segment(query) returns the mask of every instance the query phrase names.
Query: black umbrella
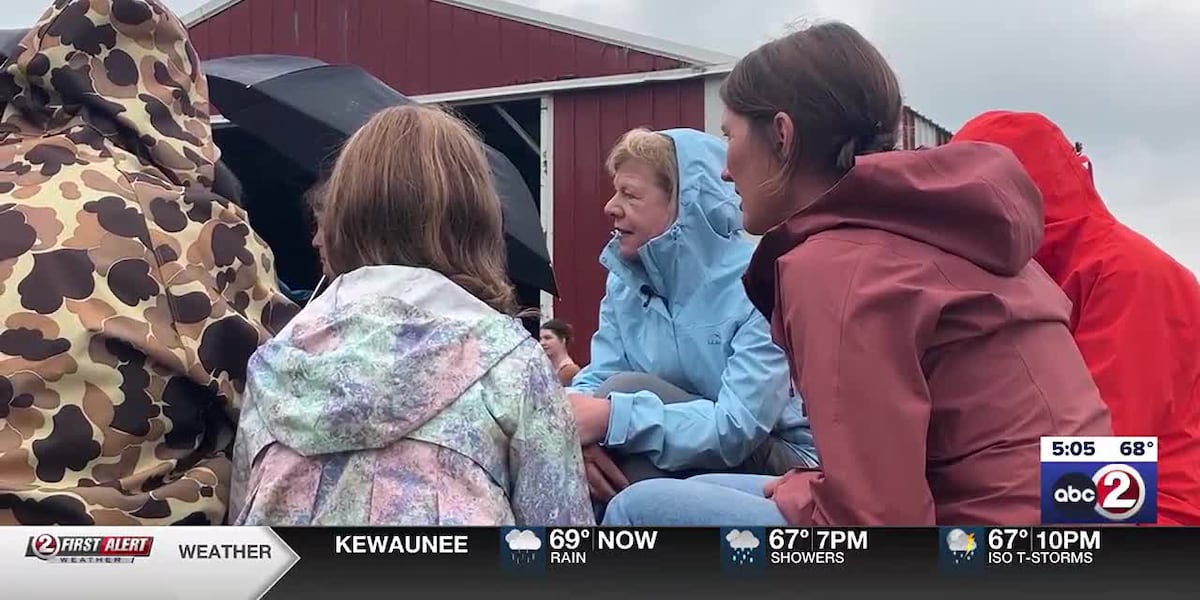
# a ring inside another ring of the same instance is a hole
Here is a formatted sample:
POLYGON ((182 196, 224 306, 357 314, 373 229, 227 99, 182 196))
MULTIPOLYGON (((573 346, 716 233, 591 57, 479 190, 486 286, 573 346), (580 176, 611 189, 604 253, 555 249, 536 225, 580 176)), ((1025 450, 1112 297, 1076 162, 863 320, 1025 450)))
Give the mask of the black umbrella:
MULTIPOLYGON (((414 102, 355 65, 331 65, 312 58, 276 55, 247 55, 204 61, 204 67, 209 83, 211 101, 225 118, 311 173, 319 173, 335 158, 342 143, 374 114, 383 108, 414 102)), ((501 152, 487 146, 487 154, 503 206, 504 228, 508 244, 508 269, 511 279, 557 295, 557 289, 536 204, 519 171, 501 152)))
POLYGON ((29 29, 0 29, 0 63, 5 62, 13 54, 23 38, 28 33, 29 29))

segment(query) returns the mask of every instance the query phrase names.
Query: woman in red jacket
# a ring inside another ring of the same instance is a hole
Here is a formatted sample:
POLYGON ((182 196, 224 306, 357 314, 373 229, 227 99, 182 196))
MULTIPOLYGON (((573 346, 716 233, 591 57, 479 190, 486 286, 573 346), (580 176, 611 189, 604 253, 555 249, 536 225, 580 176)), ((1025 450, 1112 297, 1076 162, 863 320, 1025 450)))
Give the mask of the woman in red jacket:
POLYGON ((1041 191, 1045 206, 1045 235, 1035 259, 1063 289, 1073 304, 1071 330, 1104 400, 1112 412, 1114 432, 1123 436, 1158 436, 1158 522, 1163 525, 1200 525, 1200 288, 1195 275, 1141 235, 1119 222, 1108 210, 1093 183, 1091 163, 1054 123, 1041 114, 991 111, 969 121, 953 140, 1001 143, 1015 153, 1041 191))
POLYGON ((642 482, 617 495, 605 519, 605 525, 739 525, 737 506, 752 520, 770 522, 769 496, 785 522, 795 525, 1026 525, 1040 523, 1040 437, 1111 435, 1109 416, 1068 329, 1070 304, 1055 283, 1031 260, 1042 239, 1042 204, 1038 191, 1010 150, 991 144, 965 143, 912 152, 892 152, 903 106, 896 77, 878 50, 848 25, 818 25, 767 44, 742 59, 723 85, 724 129, 729 139, 727 174, 742 194, 747 231, 764 235, 744 279, 751 300, 772 322, 774 338, 789 356, 794 381, 807 403, 822 470, 798 470, 752 488, 744 477, 726 475, 699 480, 642 482))

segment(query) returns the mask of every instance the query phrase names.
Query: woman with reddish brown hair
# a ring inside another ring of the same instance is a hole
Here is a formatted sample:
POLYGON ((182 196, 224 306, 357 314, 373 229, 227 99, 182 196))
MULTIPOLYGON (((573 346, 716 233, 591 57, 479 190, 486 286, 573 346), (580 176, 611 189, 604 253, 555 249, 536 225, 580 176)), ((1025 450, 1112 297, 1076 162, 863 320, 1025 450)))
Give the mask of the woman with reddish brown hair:
POLYGON ((593 523, 575 423, 552 364, 518 320, 513 288, 506 276, 500 204, 479 138, 463 122, 434 108, 410 106, 382 110, 349 140, 321 191, 318 246, 331 283, 279 335, 252 357, 235 458, 236 523, 259 525, 585 525, 593 523))
POLYGON ((581 370, 579 366, 570 355, 567 346, 573 338, 573 328, 567 323, 559 319, 551 319, 541 324, 539 331, 539 342, 554 367, 562 385, 569 386, 574 378, 581 370))
POLYGON ((1110 419, 1067 328, 1071 306, 1053 281, 1031 260, 1041 241, 1043 207, 1036 187, 1010 151, 991 144, 961 143, 915 152, 893 152, 903 105, 897 78, 879 51, 850 26, 831 22, 802 30, 760 47, 739 61, 723 86, 723 129, 729 140, 726 174, 742 195, 746 231, 763 236, 744 278, 747 294, 772 325, 774 339, 788 354, 793 378, 807 405, 822 468, 798 469, 779 479, 717 474, 684 481, 654 480, 632 485, 609 505, 606 525, 906 525, 963 524, 1027 525, 1040 523, 1040 437, 1111 435, 1110 419))

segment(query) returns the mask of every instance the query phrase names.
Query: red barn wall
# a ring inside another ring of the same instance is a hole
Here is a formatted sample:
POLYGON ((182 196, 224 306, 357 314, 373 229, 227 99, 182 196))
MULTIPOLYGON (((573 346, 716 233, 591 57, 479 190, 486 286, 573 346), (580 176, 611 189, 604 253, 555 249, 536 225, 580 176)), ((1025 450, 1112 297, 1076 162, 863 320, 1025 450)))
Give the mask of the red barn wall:
POLYGON ((607 153, 624 132, 640 126, 656 129, 687 127, 703 130, 705 122, 704 80, 695 80, 557 94, 553 98, 553 173, 554 223, 553 252, 556 276, 561 296, 555 304, 554 315, 572 324, 576 335, 570 346, 571 355, 582 365, 590 361, 590 340, 597 327, 599 303, 604 294, 607 272, 598 262, 600 252, 610 238, 611 224, 602 209, 613 193, 611 181, 603 166, 607 153))
POLYGON ((408 96, 572 78, 602 76, 686 67, 682 62, 429 0, 244 0, 190 28, 191 39, 203 59, 245 54, 267 53, 309 56, 331 63, 354 63, 408 96))

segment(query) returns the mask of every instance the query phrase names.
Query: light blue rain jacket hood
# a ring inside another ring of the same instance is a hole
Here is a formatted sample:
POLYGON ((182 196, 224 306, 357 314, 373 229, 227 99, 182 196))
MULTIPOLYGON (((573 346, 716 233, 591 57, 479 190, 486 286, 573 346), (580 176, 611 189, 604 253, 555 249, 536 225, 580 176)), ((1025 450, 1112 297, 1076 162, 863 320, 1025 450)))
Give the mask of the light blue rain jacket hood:
POLYGON ((741 464, 772 431, 813 461, 812 439, 800 400, 792 395, 787 358, 771 340, 769 324, 752 306, 740 281, 754 250, 754 243, 743 234, 741 202, 732 185, 720 179, 726 158, 726 144, 719 138, 690 129, 661 131, 673 140, 679 166, 678 216, 674 225, 639 249, 640 262, 621 259, 616 238, 607 245, 599 260, 609 271, 599 328, 592 341, 592 362, 573 380, 573 389, 591 393, 613 374, 632 371, 652 374, 705 399, 667 406, 652 392, 613 393, 610 426, 605 445, 630 453, 644 454, 660 468, 669 470, 731 467, 741 464))

